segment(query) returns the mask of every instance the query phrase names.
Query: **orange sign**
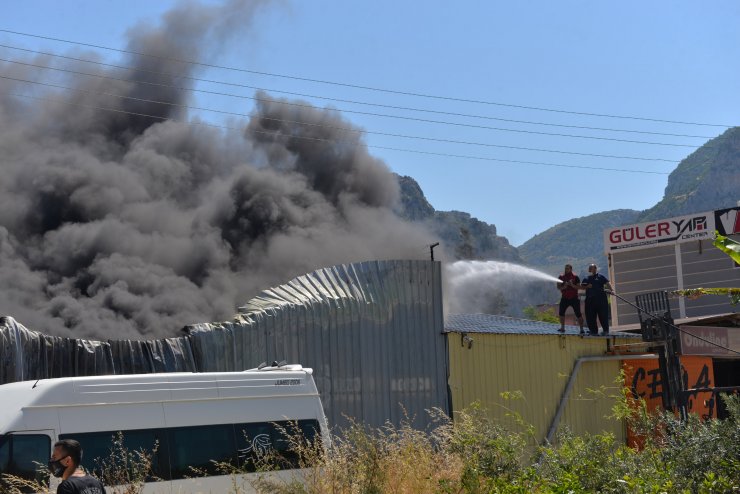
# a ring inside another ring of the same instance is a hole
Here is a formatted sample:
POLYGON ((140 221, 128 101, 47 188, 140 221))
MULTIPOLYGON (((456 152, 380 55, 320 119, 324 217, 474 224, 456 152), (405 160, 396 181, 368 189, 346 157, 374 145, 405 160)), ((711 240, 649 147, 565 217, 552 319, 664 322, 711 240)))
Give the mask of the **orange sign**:
MULTIPOLYGON (((626 380, 626 385, 630 387, 633 397, 644 399, 649 410, 662 409, 663 382, 660 373, 657 359, 652 360, 624 360, 623 364, 626 380)), ((714 386, 712 359, 707 357, 691 356, 680 356, 683 385, 684 389, 699 388, 705 388, 714 386)), ((712 399, 712 394, 708 392, 689 394, 687 406, 688 412, 700 414, 703 418, 710 418, 716 415, 716 404, 712 399)))
MULTIPOLYGON (((649 411, 662 410, 662 400, 663 384, 657 358, 648 360, 624 360, 622 363, 626 381, 624 385, 629 386, 633 397, 644 399, 649 411)), ((684 389, 713 387, 714 381, 712 359, 707 357, 687 356, 680 356, 683 386, 684 389)), ((699 414, 704 419, 716 416, 716 396, 713 400, 712 394, 708 392, 689 394, 687 406, 689 412, 699 414)), ((627 443, 632 446, 637 446, 641 445, 641 440, 628 427, 627 434, 627 443)))

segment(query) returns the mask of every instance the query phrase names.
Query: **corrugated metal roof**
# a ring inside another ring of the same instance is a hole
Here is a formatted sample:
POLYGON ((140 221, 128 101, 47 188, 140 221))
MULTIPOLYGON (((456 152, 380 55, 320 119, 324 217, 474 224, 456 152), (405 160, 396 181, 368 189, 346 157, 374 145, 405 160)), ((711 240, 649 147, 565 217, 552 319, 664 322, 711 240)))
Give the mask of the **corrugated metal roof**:
MULTIPOLYGON (((488 314, 449 314, 446 319, 444 326, 444 332, 510 334, 550 335, 558 334, 559 324, 488 314)), ((565 325, 565 335, 579 335, 580 330, 578 326, 565 325)), ((638 335, 627 333, 618 333, 618 337, 641 337, 638 335)))

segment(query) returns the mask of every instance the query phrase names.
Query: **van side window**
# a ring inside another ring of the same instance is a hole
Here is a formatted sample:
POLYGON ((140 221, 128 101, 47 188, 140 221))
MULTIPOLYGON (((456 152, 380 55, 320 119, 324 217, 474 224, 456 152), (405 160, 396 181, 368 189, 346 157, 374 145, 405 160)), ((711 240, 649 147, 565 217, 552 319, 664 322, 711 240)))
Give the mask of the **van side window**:
POLYGON ((274 466, 281 468, 298 468, 298 454, 291 447, 291 441, 300 437, 311 443, 317 436, 319 429, 318 420, 300 420, 298 421, 285 421, 266 423, 249 423, 236 425, 238 455, 241 469, 248 472, 255 472, 257 460, 269 453, 277 456, 271 459, 276 460, 280 463, 274 466))
MULTIPOLYGON (((118 436, 118 431, 107 431, 105 432, 97 432, 60 434, 59 439, 75 439, 81 443, 83 450, 83 457, 81 463, 84 468, 98 476, 102 476, 102 466, 111 467, 115 456, 112 452, 114 441, 118 436)), ((167 467, 166 455, 163 442, 159 436, 163 436, 157 429, 144 429, 142 430, 134 430, 122 431, 122 445, 128 452, 133 453, 139 451, 143 451, 150 454, 157 448, 156 454, 152 455, 152 470, 153 476, 146 481, 153 481, 157 479, 169 479, 169 471, 167 467)))
POLYGON ((224 475, 229 474, 229 467, 237 467, 235 438, 233 424, 201 426, 171 428, 167 430, 168 444, 170 451, 171 479, 177 479, 214 475, 224 475))
POLYGON ((272 424, 266 423, 247 423, 245 424, 237 424, 235 427, 237 436, 236 441, 239 465, 242 470, 248 472, 255 472, 257 469, 257 460, 263 457, 271 452, 274 445, 274 436, 272 424))
POLYGON ((51 440, 48 436, 39 434, 9 434, 0 436, 0 473, 11 475, 32 481, 37 481, 47 484, 49 478, 45 464, 51 453, 51 440), (40 466, 37 462, 43 462, 40 466))
MULTIPOLYGON (((157 441, 158 447, 152 466, 154 476, 146 481, 170 480, 217 475, 227 475, 238 468, 241 472, 255 472, 259 459, 267 454, 275 454, 268 459, 279 461, 274 467, 280 469, 298 467, 298 456, 291 448, 290 440, 286 436, 294 437, 298 434, 308 441, 314 441, 320 434, 319 422, 313 418, 309 420, 195 426, 122 431, 124 447, 131 452, 140 450, 151 451, 157 441)), ((117 431, 60 434, 60 439, 71 438, 79 441, 83 448, 82 466, 100 476, 103 461, 110 465, 111 450, 117 431)))

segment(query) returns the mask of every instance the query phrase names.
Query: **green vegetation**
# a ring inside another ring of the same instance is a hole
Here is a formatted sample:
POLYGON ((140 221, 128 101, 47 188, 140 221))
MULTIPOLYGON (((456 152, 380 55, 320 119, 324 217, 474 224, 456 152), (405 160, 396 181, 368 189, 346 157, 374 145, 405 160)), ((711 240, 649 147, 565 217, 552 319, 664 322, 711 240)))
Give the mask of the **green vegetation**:
MULTIPOLYGON (((514 431, 490 419, 480 407, 475 406, 456 414, 454 422, 439 411, 431 411, 434 427, 424 431, 416 430, 407 422, 398 427, 388 426, 372 431, 357 423, 336 435, 328 452, 319 440, 307 441, 294 431, 286 430, 285 435, 301 469, 290 476, 279 477, 269 474, 276 460, 267 453, 259 463, 256 478, 250 486, 237 468, 225 464, 222 471, 232 476, 230 493, 245 493, 248 487, 262 493, 301 494, 372 494, 395 493, 419 494, 566 493, 717 493, 740 492, 740 396, 723 396, 729 415, 726 419, 701 420, 692 413, 687 421, 680 421, 671 413, 648 413, 643 402, 635 402, 628 388, 620 386, 624 393, 614 409, 613 420, 626 420, 640 439, 640 448, 618 444, 611 434, 577 436, 567 431, 562 432, 553 444, 531 449, 531 427, 521 423, 514 431)), ((141 480, 151 471, 147 454, 125 451, 119 438, 112 449, 113 463, 128 484, 115 491, 130 494, 141 492, 141 480), (137 472, 138 477, 127 477, 125 472, 137 472), (140 465, 133 469, 130 460, 140 465)), ((17 485, 2 490, 8 493, 24 492, 17 485)), ((46 487, 35 485, 39 492, 47 492, 46 487)))
MULTIPOLYGON (((608 228, 735 206, 740 188, 740 175, 738 164, 740 157, 740 127, 734 127, 708 142, 684 159, 669 176, 663 198, 654 206, 644 211, 622 210, 608 211, 566 221, 554 226, 530 239, 518 248, 519 253, 526 263, 546 272, 552 273, 559 272, 565 263, 573 264, 575 272, 581 272, 588 263, 594 262, 605 270, 606 262, 603 251, 603 231, 608 228)), ((630 193, 628 191, 613 191, 614 194, 630 193)))
MULTIPOLYGON (((703 295, 725 295, 730 297, 732 305, 736 305, 740 303, 740 288, 703 288, 699 287, 690 289, 678 290, 671 292, 680 296, 684 296, 691 299, 697 298, 703 295)), ((734 262, 740 264, 740 243, 721 235, 715 231, 715 240, 712 244, 732 258, 734 262)))
POLYGON ((683 160, 669 176, 664 195, 661 201, 651 208, 642 212, 637 222, 641 222, 735 206, 738 199, 737 192, 740 188, 740 175, 738 171, 738 157, 740 157, 740 126, 729 129, 719 136, 709 141, 683 160))
POLYGON ((157 480, 152 471, 153 461, 159 444, 154 444, 152 451, 142 449, 134 450, 127 448, 124 444, 124 433, 118 432, 112 439, 112 444, 107 458, 97 462, 96 468, 100 473, 100 477, 105 486, 113 486, 108 491, 117 494, 136 494, 142 492, 145 482, 157 480))
POLYGON ((596 263, 602 270, 606 271, 606 259, 604 255, 603 233, 604 229, 634 222, 639 214, 638 211, 622 209, 593 214, 588 216, 572 219, 554 226, 530 239, 518 248, 520 254, 525 261, 541 270, 552 274, 557 273, 562 273, 565 263, 573 264, 575 274, 584 274, 589 263, 596 263))
POLYGON ((310 460, 303 481, 284 482, 264 476, 256 485, 259 491, 298 494, 341 493, 487 493, 575 493, 598 492, 621 493, 719 493, 740 491, 740 398, 724 398, 730 415, 727 419, 702 421, 694 415, 683 423, 670 413, 649 414, 644 407, 632 400, 629 390, 625 389, 624 395, 614 410, 614 419, 625 419, 642 438, 640 449, 618 444, 611 434, 576 436, 566 431, 560 434, 555 443, 532 450, 528 446, 532 430, 524 424, 513 432, 488 418, 483 410, 476 406, 455 415, 454 423, 436 411, 437 426, 429 432, 417 431, 407 424, 370 431, 356 425, 344 433, 329 453, 317 455, 317 448, 308 448, 304 457, 310 460))
POLYGON ((555 308, 551 307, 544 310, 541 310, 534 306, 528 306, 523 309, 524 318, 532 320, 545 322, 550 323, 559 324, 560 320, 555 308))
POLYGON ((686 297, 692 300, 704 295, 724 295, 729 297, 732 305, 737 305, 740 301, 740 288, 704 288, 700 287, 690 289, 676 290, 669 293, 686 297))
MULTIPOLYGON (((549 273, 560 273, 565 263, 573 264, 575 272, 583 274, 588 263, 597 263, 605 272, 606 260, 603 250, 603 230, 612 227, 735 206, 740 183, 737 163, 740 158, 740 127, 734 127, 708 142, 681 161, 669 177, 663 198, 654 206, 644 211, 625 209, 607 211, 565 221, 535 236, 517 248, 512 247, 504 237, 497 236, 496 227, 482 222, 466 213, 457 211, 436 211, 426 199, 417 182, 412 177, 399 177, 401 204, 398 214, 407 220, 428 223, 452 257, 459 259, 496 259, 524 263, 549 273)), ((626 191, 613 191, 618 195, 626 191)))
POLYGON ((739 243, 722 235, 715 231, 715 237, 713 245, 725 253, 732 258, 734 262, 740 264, 740 243, 739 243))

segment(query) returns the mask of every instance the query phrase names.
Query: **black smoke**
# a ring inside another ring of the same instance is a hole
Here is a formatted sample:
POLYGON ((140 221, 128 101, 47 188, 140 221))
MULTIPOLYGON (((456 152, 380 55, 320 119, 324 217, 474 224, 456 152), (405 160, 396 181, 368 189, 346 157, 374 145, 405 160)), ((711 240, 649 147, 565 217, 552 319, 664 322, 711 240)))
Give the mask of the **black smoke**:
MULTIPOLYGON (((177 61, 196 58, 206 60, 253 23, 261 2, 239 0, 211 7, 185 1, 163 16, 159 23, 138 25, 129 31, 128 50, 158 57, 127 55, 127 70, 97 67, 96 72, 116 79, 46 74, 33 68, 10 63, 0 64, 0 74, 19 79, 54 80, 79 90, 29 89, 27 84, 5 80, 0 86, 0 314, 13 316, 30 327, 50 334, 103 339, 148 338, 174 335, 185 324, 231 318, 237 306, 265 288, 320 267, 357 260, 425 257, 429 234, 401 221, 393 212, 399 198, 398 183, 383 162, 369 154, 361 132, 330 109, 293 106, 262 93, 250 119, 229 124, 242 130, 222 130, 202 125, 182 107, 191 99, 188 78, 198 73, 197 66, 177 61), (31 94, 39 99, 19 98, 18 93, 31 94)), ((37 55, 28 61, 61 66, 59 61, 37 55)), ((79 69, 80 64, 70 62, 63 66, 79 69)))

